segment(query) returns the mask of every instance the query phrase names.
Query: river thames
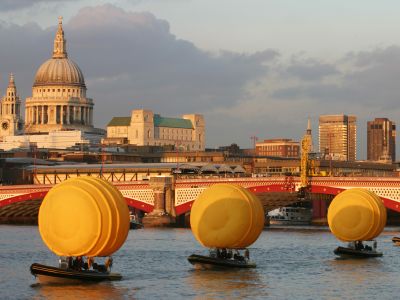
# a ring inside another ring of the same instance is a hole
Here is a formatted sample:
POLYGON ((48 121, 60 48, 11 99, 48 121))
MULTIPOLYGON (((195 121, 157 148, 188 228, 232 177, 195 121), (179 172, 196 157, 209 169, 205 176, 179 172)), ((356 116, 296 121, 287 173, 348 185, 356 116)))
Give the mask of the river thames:
POLYGON ((42 241, 36 226, 14 226, 0 225, 0 277, 1 299, 194 299, 278 299, 398 299, 400 292, 400 247, 394 246, 390 238, 400 235, 397 227, 386 229, 378 239, 378 247, 385 255, 380 258, 363 260, 351 259, 337 259, 332 250, 341 243, 325 228, 273 228, 264 230, 256 243, 250 247, 251 259, 257 263, 257 269, 229 270, 196 270, 186 259, 192 253, 204 254, 208 251, 201 247, 192 235, 190 229, 149 229, 131 230, 123 247, 113 256, 114 262, 113 271, 123 274, 123 281, 91 284, 70 285, 39 284, 28 270, 33 261, 56 266, 58 258, 48 250, 42 241))

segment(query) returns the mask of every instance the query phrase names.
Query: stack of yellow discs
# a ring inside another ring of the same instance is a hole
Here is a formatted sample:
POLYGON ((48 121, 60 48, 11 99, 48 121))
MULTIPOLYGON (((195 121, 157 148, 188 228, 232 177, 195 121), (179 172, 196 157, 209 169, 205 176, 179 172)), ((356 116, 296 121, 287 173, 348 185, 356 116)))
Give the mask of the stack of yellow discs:
POLYGON ((67 180, 55 186, 48 192, 41 205, 38 218, 40 234, 44 242, 51 251, 60 256, 108 256, 117 251, 124 243, 129 231, 129 211, 125 201, 118 189, 105 180, 91 177, 80 177, 67 180))
POLYGON ((380 198, 374 193, 365 189, 358 188, 354 188, 341 193, 334 198, 328 209, 328 223, 331 231, 339 240, 346 241, 360 241, 371 240, 378 236, 382 231, 386 223, 386 210, 380 198))
POLYGON ((197 198, 192 206, 190 220, 192 232, 197 240, 205 247, 226 248, 234 248, 238 249, 247 247, 256 241, 263 229, 264 225, 264 210, 258 198, 253 194, 242 187, 231 184, 216 184, 208 188, 197 198))

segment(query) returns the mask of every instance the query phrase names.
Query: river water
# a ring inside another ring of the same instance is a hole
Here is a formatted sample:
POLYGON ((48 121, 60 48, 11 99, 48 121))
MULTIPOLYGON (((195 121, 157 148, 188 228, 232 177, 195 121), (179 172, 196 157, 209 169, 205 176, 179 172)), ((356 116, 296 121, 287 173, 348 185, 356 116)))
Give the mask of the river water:
POLYGON ((337 259, 332 250, 341 243, 334 238, 327 229, 307 227, 303 228, 272 228, 264 230, 257 242, 250 247, 251 259, 257 263, 257 269, 239 270, 196 270, 188 263, 187 258, 191 253, 206 254, 206 249, 202 248, 192 236, 190 229, 149 229, 131 230, 124 246, 113 256, 114 262, 113 271, 123 274, 123 281, 91 284, 71 285, 38 284, 29 271, 29 266, 34 262, 57 266, 57 257, 46 248, 41 239, 36 226, 14 226, 0 225, 0 299, 177 299, 342 299, 398 299, 400 294, 400 247, 394 246, 390 238, 400 235, 398 228, 387 228, 378 239, 378 248, 384 252, 384 257, 366 260, 346 259, 337 259))

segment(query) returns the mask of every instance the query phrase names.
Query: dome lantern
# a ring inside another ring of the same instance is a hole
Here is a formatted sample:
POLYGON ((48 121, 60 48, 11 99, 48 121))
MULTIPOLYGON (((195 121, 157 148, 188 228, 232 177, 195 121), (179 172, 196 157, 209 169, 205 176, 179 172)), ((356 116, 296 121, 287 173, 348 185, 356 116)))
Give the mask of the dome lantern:
POLYGON ((53 58, 67 58, 66 45, 66 41, 64 37, 64 32, 62 26, 62 18, 63 17, 59 16, 58 20, 58 28, 54 42, 53 58))
POLYGON ((66 49, 66 42, 62 25, 62 17, 59 17, 57 32, 54 41, 54 46, 52 58, 49 59, 40 66, 35 76, 33 87, 61 85, 81 87, 86 88, 83 74, 77 64, 70 59, 68 57, 66 49))

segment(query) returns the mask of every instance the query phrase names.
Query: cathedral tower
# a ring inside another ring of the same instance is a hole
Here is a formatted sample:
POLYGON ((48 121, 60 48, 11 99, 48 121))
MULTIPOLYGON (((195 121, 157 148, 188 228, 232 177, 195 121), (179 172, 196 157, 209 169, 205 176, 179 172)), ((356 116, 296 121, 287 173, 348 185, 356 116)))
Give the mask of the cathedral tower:
POLYGON ((0 137, 8 136, 13 135, 19 135, 22 133, 23 125, 23 121, 20 115, 21 103, 20 99, 17 94, 17 90, 13 74, 10 74, 8 87, 7 87, 5 96, 1 100, 0 123, 0 137))

